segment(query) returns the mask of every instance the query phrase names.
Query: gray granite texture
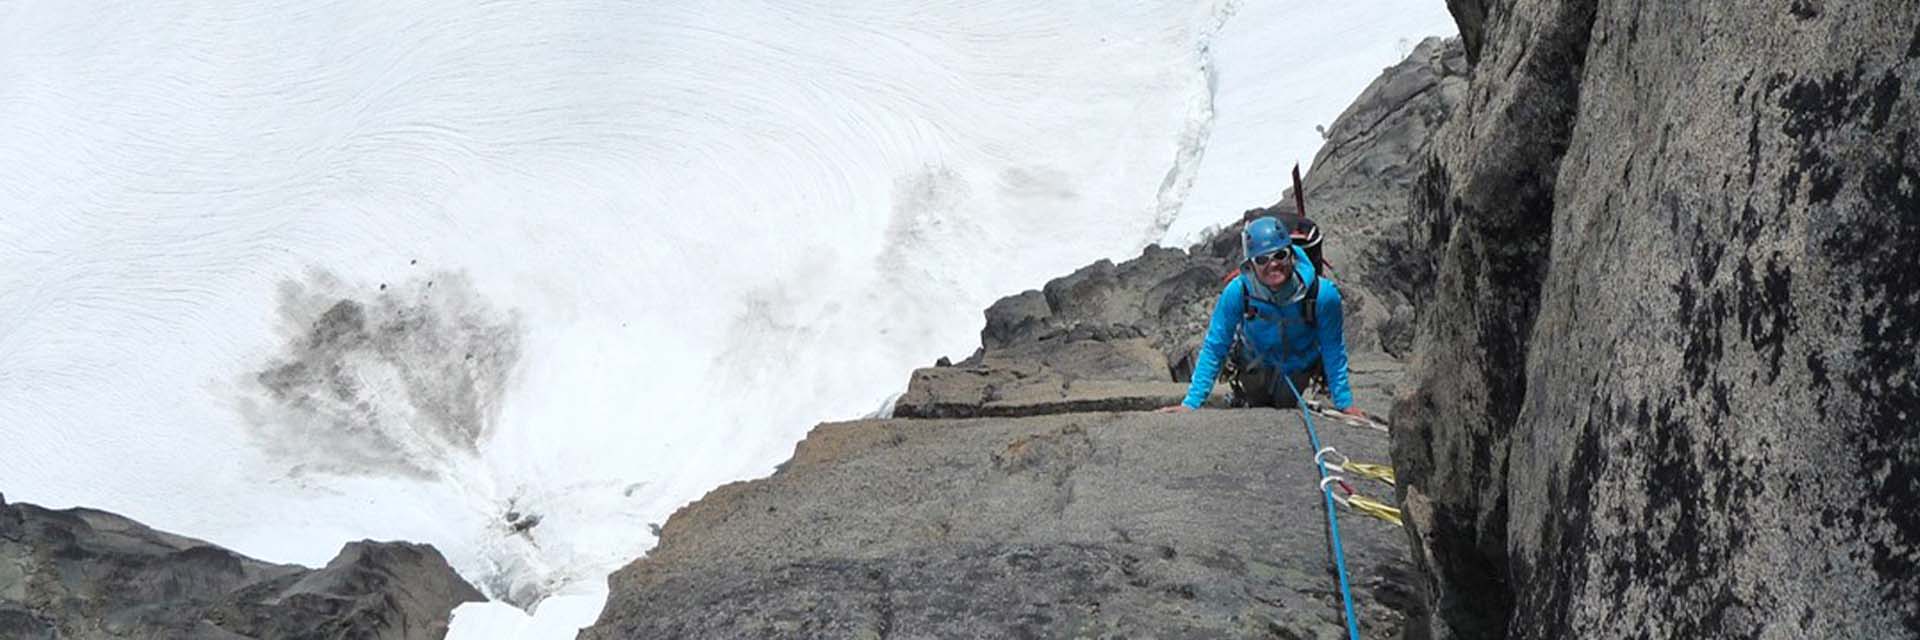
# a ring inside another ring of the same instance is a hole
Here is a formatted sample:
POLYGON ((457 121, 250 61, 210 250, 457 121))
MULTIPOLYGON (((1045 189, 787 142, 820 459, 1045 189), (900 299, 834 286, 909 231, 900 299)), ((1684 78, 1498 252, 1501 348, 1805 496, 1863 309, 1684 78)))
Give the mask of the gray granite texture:
POLYGON ((1475 60, 1465 104, 1435 141, 1411 216, 1436 288, 1419 309, 1408 389, 1396 406, 1394 451, 1418 563, 1430 578, 1430 632, 1437 638, 1920 637, 1920 369, 1920 53, 1920 1, 1753 3, 1516 1, 1450 2, 1475 60))

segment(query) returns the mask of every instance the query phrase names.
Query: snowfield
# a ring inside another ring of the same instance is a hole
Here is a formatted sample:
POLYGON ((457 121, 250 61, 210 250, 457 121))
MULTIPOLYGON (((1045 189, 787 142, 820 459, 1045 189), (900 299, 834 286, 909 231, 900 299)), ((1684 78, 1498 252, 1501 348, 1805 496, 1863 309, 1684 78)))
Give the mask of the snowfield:
POLYGON ((901 389, 910 369, 974 349, 985 305, 1100 258, 1127 259, 1152 241, 1179 245, 1280 195, 1288 166, 1312 159, 1322 126, 1421 37, 1454 33, 1438 0, 1057 2, 619 2, 578 0, 130 2, 25 0, 0 4, 0 363, 0 488, 9 500, 104 509, 270 561, 320 566, 351 539, 430 541, 497 603, 462 607, 452 637, 566 637, 599 614, 607 575, 654 544, 650 526, 721 483, 768 474, 815 423, 870 414, 901 389))

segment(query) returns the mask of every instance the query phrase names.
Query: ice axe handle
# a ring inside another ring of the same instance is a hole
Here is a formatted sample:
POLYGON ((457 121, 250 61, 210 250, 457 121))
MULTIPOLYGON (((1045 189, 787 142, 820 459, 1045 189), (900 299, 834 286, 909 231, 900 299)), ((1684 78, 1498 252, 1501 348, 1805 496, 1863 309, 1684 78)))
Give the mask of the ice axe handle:
POLYGON ((1307 212, 1304 202, 1304 190, 1299 165, 1297 162, 1293 167, 1291 172, 1293 192, 1297 210, 1299 216, 1303 218, 1307 216, 1307 212))

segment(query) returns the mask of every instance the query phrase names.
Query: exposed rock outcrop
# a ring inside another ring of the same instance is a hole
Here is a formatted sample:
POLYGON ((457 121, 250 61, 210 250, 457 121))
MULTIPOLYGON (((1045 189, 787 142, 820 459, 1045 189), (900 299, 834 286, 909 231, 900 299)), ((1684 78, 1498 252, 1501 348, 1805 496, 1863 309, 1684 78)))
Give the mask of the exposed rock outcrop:
POLYGON ((1446 4, 1459 29, 1459 36, 1464 45, 1464 53, 1468 64, 1476 64, 1480 58, 1485 41, 1485 33, 1484 29, 1489 6, 1493 5, 1498 0, 1447 0, 1446 4))
POLYGON ((907 392, 896 402, 894 416, 923 418, 993 416, 1012 417, 1072 412, 1148 410, 1179 402, 1186 394, 1186 385, 1169 380, 1164 355, 1134 329, 1123 324, 1109 332, 1090 331, 1083 327, 997 350, 983 352, 980 357, 957 366, 925 368, 915 371, 907 392))
POLYGON ((1419 312, 1413 392, 1395 409, 1395 453, 1419 563, 1430 573, 1436 638, 1920 637, 1920 445, 1912 420, 1920 414, 1920 279, 1914 268, 1920 249, 1920 4, 1910 0, 1744 4, 1522 0, 1450 3, 1477 61, 1464 110, 1444 128, 1421 186, 1414 227, 1435 256, 1436 295, 1419 312))
POLYGON ((1060 345, 1130 333, 1146 338, 1161 354, 1160 380, 1172 381, 1167 368, 1203 328, 1224 274, 1231 270, 1234 261, 1227 256, 1150 246, 1137 258, 1116 265, 1104 259, 1046 283, 1042 289, 1004 298, 986 310, 986 326, 982 332, 982 352, 962 364, 981 362, 984 355, 1021 346, 1049 342, 1060 345))
MULTIPOLYGON (((1370 86, 1328 129, 1328 143, 1316 154, 1311 170, 1303 179, 1310 215, 1325 231, 1324 255, 1345 299, 1349 349, 1359 352, 1383 351, 1406 358, 1413 340, 1413 303, 1424 296, 1431 280, 1419 268, 1420 249, 1408 231, 1408 202, 1424 169, 1434 136, 1464 99, 1468 66, 1460 40, 1429 38, 1418 45, 1405 61, 1391 68, 1370 86)), ((1288 212, 1294 209, 1290 199, 1279 204, 1288 212)))
POLYGON ((28 504, 8 504, 0 497, 0 638, 154 638, 264 639, 276 638, 416 640, 444 638, 451 610, 460 603, 485 600, 480 593, 459 578, 436 550, 426 544, 351 542, 327 567, 317 570, 261 562, 197 540, 157 531, 121 516, 90 509, 47 510, 28 504))
MULTIPOLYGON (((723 486, 675 514, 665 525, 659 547, 611 577, 612 593, 600 621, 581 635, 584 640, 659 638, 811 638, 1338 637, 1343 633, 1337 585, 1327 563, 1325 526, 1307 439, 1294 415, 1266 408, 1181 415, 1081 413, 1013 419, 881 420, 821 425, 801 444, 783 471, 769 478, 723 486)), ((1367 638, 1394 638, 1415 596, 1401 530, 1381 521, 1349 516, 1341 521, 1344 544, 1367 638)), ((1357 459, 1380 461, 1387 447, 1385 433, 1322 423, 1320 437, 1357 459)), ((1359 489, 1380 497, 1387 487, 1362 481, 1359 489)))

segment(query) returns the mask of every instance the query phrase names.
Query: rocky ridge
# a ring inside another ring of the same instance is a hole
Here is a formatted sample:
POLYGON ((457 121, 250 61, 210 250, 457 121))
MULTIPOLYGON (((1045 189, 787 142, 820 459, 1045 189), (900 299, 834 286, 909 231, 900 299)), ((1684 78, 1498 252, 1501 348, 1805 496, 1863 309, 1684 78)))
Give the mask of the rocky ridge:
POLYGON ((445 636, 451 610, 462 602, 484 601, 483 595, 460 579, 432 546, 403 543, 353 542, 321 570, 261 562, 201 541, 158 531, 118 515, 90 509, 47 510, 30 504, 8 504, 0 496, 0 637, 25 639, 152 638, 254 639, 286 638, 323 639, 436 640, 445 636))

